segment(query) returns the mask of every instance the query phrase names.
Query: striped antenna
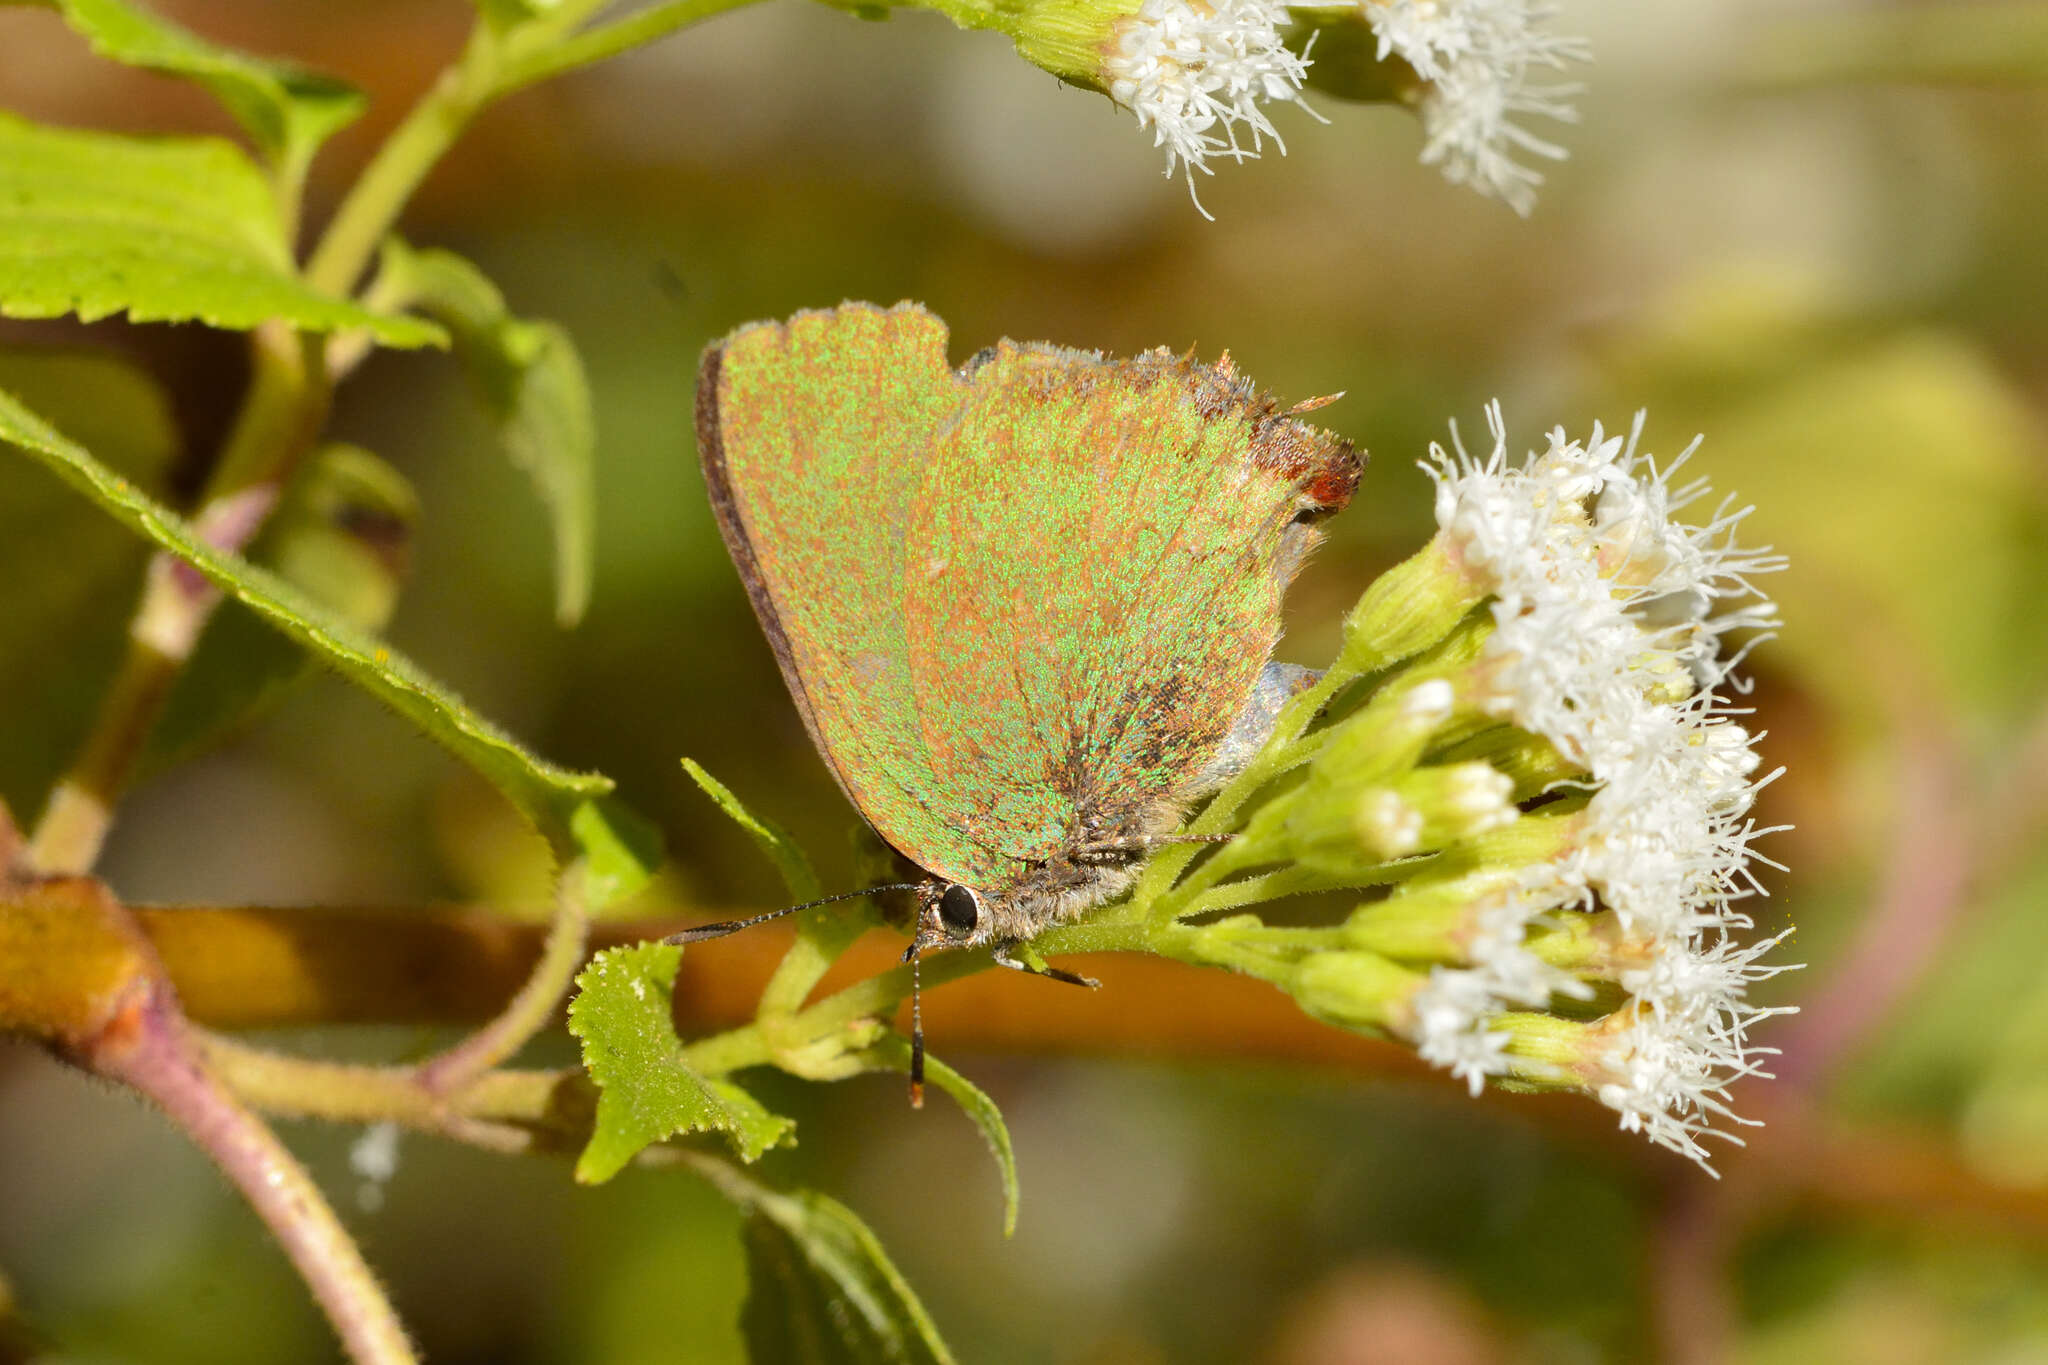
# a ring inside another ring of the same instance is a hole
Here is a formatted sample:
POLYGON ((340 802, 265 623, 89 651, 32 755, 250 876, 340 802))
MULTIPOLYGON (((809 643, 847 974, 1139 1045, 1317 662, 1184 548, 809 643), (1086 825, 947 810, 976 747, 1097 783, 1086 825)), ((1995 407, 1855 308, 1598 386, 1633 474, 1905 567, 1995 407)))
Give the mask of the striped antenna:
POLYGON ((895 883, 836 894, 742 919, 695 926, 664 937, 661 941, 666 944, 688 944, 722 937, 749 927, 781 918, 794 913, 839 901, 890 891, 919 889, 922 883, 895 883))

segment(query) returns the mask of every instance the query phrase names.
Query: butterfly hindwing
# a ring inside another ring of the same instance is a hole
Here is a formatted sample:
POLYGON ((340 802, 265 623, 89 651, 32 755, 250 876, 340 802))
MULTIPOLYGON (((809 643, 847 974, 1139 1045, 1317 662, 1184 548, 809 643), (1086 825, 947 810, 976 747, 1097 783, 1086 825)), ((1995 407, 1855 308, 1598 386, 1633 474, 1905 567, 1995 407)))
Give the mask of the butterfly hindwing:
POLYGON ((960 417, 940 435, 906 542, 905 617, 913 692, 932 767, 973 779, 955 784, 960 819, 983 840, 1028 862, 1139 829, 1146 812, 1185 795, 1241 709, 1279 634, 1281 596, 1309 529, 1289 526, 1302 501, 1299 475, 1259 464, 1252 449, 1259 400, 1212 369, 1158 353, 1127 360, 1004 343, 974 372, 960 417))

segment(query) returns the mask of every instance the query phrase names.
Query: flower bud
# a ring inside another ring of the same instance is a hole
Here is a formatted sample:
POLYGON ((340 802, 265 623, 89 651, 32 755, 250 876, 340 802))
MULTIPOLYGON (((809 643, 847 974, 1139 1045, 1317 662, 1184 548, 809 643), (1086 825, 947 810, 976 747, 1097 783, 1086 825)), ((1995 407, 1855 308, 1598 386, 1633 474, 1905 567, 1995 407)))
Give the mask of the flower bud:
POLYGON ((930 0, 931 5, 967 28, 995 28, 1009 35, 1021 56, 1068 82, 1098 89, 1133 114, 1167 156, 1166 174, 1183 171, 1193 195, 1195 173, 1211 174, 1210 158, 1256 158, 1265 139, 1281 142, 1262 105, 1274 102, 1299 103, 1308 58, 1288 48, 1282 31, 1289 13, 1280 0, 977 0, 930 0))
POLYGON ((1354 675, 1374 673, 1412 657, 1444 640, 1486 595, 1490 587, 1467 573, 1460 565, 1449 542, 1440 535, 1407 560, 1381 574, 1348 613, 1344 623, 1342 650, 1333 668, 1354 675))
POLYGON ((1374 954, 1354 951, 1328 951, 1309 955, 1296 967, 1290 988, 1299 1005, 1311 1015, 1349 1028, 1391 1032, 1403 1031, 1408 1024, 1411 1000, 1427 979, 1421 975, 1401 968, 1374 954))

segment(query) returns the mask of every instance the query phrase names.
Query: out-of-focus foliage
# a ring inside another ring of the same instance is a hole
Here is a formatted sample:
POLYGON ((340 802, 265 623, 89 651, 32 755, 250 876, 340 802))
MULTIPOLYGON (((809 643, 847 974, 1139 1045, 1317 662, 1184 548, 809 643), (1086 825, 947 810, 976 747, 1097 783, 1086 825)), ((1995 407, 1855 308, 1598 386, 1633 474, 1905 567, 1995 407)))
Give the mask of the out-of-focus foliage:
MULTIPOLYGON (((80 741, 120 651, 145 556, 145 546, 90 506, 48 472, 18 458, 0 464, 0 537, 11 573, 0 599, 0 692, 19 713, 36 715, 38 723, 0 726, 0 797, 15 811, 35 810, 80 741)), ((145 490, 163 490, 181 441, 167 397, 147 375, 114 356, 90 352, 35 351, 22 348, 0 353, 0 392, 12 393, 68 431, 103 450, 110 466, 145 490)))
POLYGON ((575 625, 589 601, 594 509, 596 433, 587 381, 572 340, 560 326, 512 317, 499 290, 471 264, 444 250, 415 251, 396 238, 386 242, 379 268, 378 291, 407 300, 448 327, 458 353, 511 458, 528 473, 551 514, 555 544, 556 611, 563 625, 575 625))
POLYGON ((614 785, 601 775, 573 772, 535 756, 410 662, 346 619, 267 570, 210 546, 186 521, 167 510, 80 446, 5 394, 0 394, 0 440, 33 456, 131 530, 176 554, 222 591, 414 723, 493 782, 565 855, 589 858, 594 899, 601 903, 636 890, 652 873, 660 840, 637 816, 606 799, 614 785))
POLYGON ((345 84, 287 64, 263 60, 207 41, 150 10, 118 0, 59 0, 57 7, 69 25, 88 40, 97 54, 129 65, 195 79, 223 103, 267 157, 298 175, 324 140, 360 116, 364 102, 360 93, 345 84))
MULTIPOLYGON (((403 589, 418 501, 404 477, 369 451, 333 443, 310 453, 250 555, 354 626, 376 633, 387 623, 403 589)), ((167 700, 164 717, 150 735, 141 763, 148 771, 194 758, 307 679, 317 666, 309 655, 250 613, 237 607, 217 613, 167 700)))

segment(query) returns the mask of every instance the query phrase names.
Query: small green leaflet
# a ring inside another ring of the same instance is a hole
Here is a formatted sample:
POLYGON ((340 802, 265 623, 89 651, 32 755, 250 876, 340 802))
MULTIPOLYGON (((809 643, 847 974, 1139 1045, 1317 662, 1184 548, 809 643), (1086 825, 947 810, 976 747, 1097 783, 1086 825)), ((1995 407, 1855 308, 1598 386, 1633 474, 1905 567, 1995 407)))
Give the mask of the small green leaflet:
POLYGON ((792 837, 782 828, 751 813, 732 792, 695 761, 686 757, 681 762, 689 776, 724 813, 741 827, 775 866, 789 895, 798 903, 817 899, 821 893, 821 885, 806 855, 792 837))
POLYGON ((752 1211, 744 1230, 750 1284, 740 1323, 754 1365, 951 1365, 954 1359, 926 1310, 866 1225, 841 1203, 805 1189, 786 1196, 763 1192, 748 1203, 752 1211))
POLYGON ((128 65, 192 79, 207 88, 247 130, 267 158, 296 177, 327 137, 357 119, 367 102, 362 94, 346 83, 284 63, 271 61, 215 45, 143 7, 120 0, 54 0, 68 25, 89 40, 96 55, 128 65))
POLYGON ((495 285, 471 263, 444 249, 415 250, 394 237, 383 247, 375 293, 416 307, 447 326, 459 356, 512 461, 529 475, 551 516, 555 548, 557 620, 566 627, 579 620, 588 602, 594 551, 595 489, 595 421, 588 381, 568 332, 552 322, 515 319, 495 285))
MULTIPOLYGON (((991 1098, 960 1073, 939 1059, 926 1055, 927 1078, 953 1098, 980 1130, 999 1168, 1004 1202, 1004 1236, 1014 1235, 1019 1208, 1019 1186, 1013 1147, 1002 1114, 991 1098)), ((892 1035, 897 1043, 902 1044, 901 1037, 892 1035)))
POLYGON ((767 1111, 740 1087, 724 1080, 701 1077, 689 1069, 672 1023, 673 989, 682 947, 653 942, 612 949, 599 954, 577 978, 578 992, 569 1009, 569 1030, 582 1041, 584 1064, 600 1090, 593 1134, 577 1163, 574 1176, 582 1183, 602 1183, 618 1173, 645 1147, 676 1135, 713 1131, 724 1134, 737 1155, 750 1164, 769 1148, 792 1140, 793 1121, 767 1111))
MULTIPOLYGON (((926 1059, 926 1078, 954 1099, 981 1132, 999 1169, 1004 1201, 1004 1232, 1007 1237, 1015 1233, 1019 1202, 1019 1185, 1013 1147, 1002 1113, 991 1098, 955 1069, 927 1052, 926 1059)), ((900 1034, 890 1034, 864 1055, 876 1068, 908 1073, 910 1045, 900 1034)))
POLYGON ((1 391, 0 439, 32 455, 129 528, 187 562, 209 580, 468 763, 518 807, 555 846, 559 857, 580 854, 588 859, 593 907, 644 885, 659 860, 659 841, 653 826, 612 797, 614 783, 602 774, 573 772, 536 757, 397 652, 315 603, 276 575, 202 543, 185 522, 1 391))
POLYGON ((131 138, 112 134, 47 128, 0 112, 0 317, 41 318, 74 315, 87 322, 125 311, 131 321, 199 321, 221 328, 247 329, 274 318, 312 333, 360 327, 386 345, 405 347, 445 344, 444 330, 426 319, 376 315, 346 300, 322 294, 299 279, 279 234, 279 219, 264 174, 234 145, 214 138, 131 138))

